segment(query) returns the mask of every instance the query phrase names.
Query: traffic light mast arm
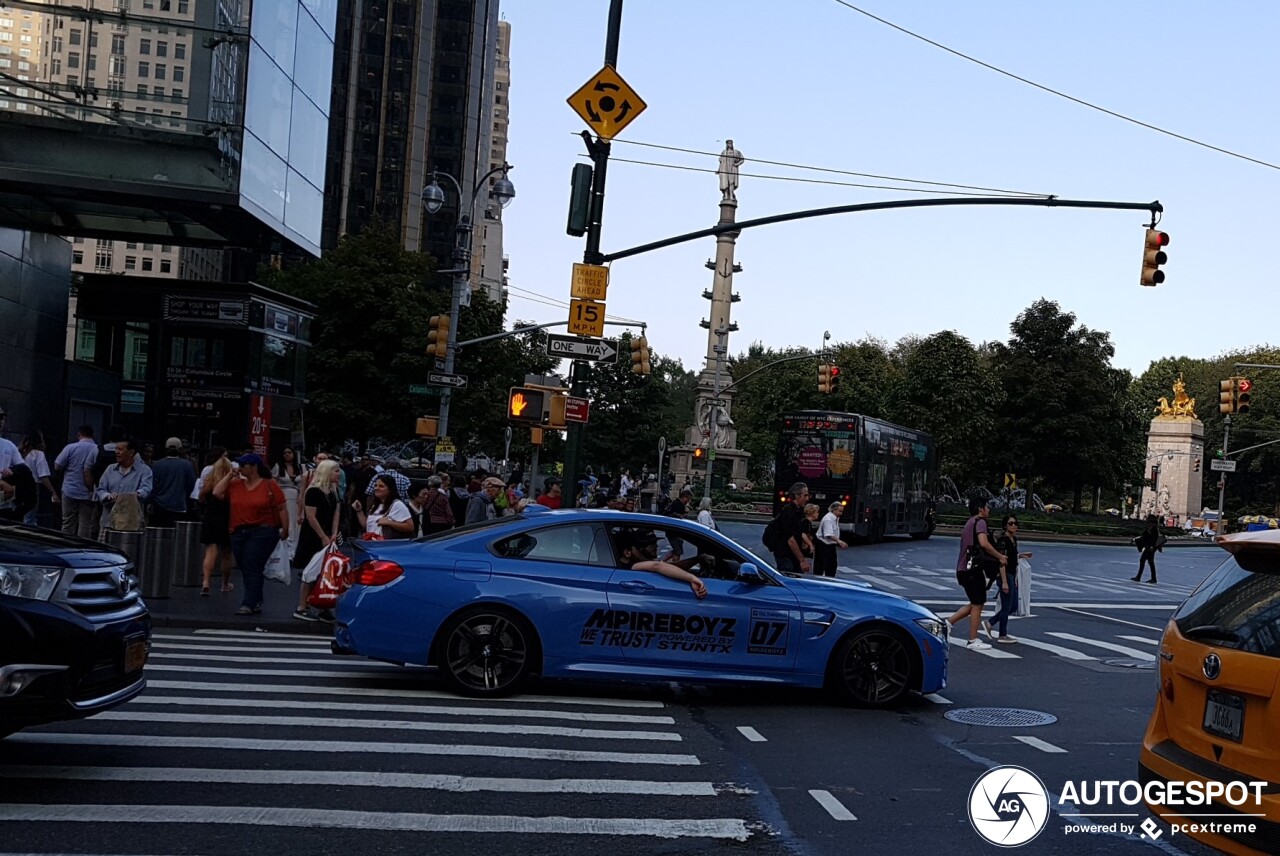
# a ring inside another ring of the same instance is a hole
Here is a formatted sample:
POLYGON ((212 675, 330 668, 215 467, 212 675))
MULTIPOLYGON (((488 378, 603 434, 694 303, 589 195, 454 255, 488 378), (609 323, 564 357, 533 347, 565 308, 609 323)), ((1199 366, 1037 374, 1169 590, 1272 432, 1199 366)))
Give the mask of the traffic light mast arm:
MULTIPOLYGON (((476 338, 455 343, 455 349, 461 349, 462 347, 515 336, 521 334, 554 327, 566 326, 570 323, 566 320, 527 326, 499 333, 476 338)), ((640 327, 642 331, 647 330, 647 324, 643 322, 621 321, 609 321, 605 320, 604 324, 609 326, 640 327)))
POLYGON ((777 365, 783 363, 800 360, 805 360, 826 359, 826 355, 809 353, 802 355, 781 358, 773 361, 735 380, 731 383, 720 388, 721 394, 732 389, 739 384, 748 379, 777 365))
POLYGON ((1088 208, 1123 210, 1144 210, 1152 212, 1153 218, 1164 210, 1160 202, 1136 203, 1082 200, 1065 200, 1050 196, 1025 198, 1013 197, 949 197, 937 199, 908 199, 856 204, 806 210, 720 225, 668 238, 600 256, 601 264, 694 240, 771 224, 838 214, 905 208, 937 207, 963 205, 970 206, 1026 206, 1088 208))

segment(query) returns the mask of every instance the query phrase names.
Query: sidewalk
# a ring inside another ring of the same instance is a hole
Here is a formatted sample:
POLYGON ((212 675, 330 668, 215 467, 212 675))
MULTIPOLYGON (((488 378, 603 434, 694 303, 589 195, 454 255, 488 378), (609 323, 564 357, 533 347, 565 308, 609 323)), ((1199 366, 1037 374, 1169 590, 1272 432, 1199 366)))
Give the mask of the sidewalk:
POLYGON ((239 616, 234 614, 241 602, 242 582, 238 573, 233 573, 235 591, 224 593, 220 591, 220 577, 215 576, 210 597, 200 597, 200 588, 171 586, 168 598, 146 598, 154 628, 194 628, 231 629, 267 632, 309 633, 322 637, 332 635, 332 624, 320 621, 308 622, 291 618, 297 603, 299 583, 295 581, 287 586, 268 581, 265 585, 263 611, 257 615, 239 616))

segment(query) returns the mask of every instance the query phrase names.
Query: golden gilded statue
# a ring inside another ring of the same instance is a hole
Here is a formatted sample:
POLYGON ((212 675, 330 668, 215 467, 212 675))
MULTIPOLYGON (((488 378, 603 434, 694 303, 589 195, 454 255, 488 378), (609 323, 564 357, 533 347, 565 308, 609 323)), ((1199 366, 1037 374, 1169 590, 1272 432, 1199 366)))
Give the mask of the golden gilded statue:
POLYGON ((1160 397, 1154 411, 1158 413, 1160 418, 1177 418, 1198 419, 1195 410, 1195 399, 1187 395, 1181 373, 1173 385, 1174 398, 1171 404, 1166 397, 1160 397))

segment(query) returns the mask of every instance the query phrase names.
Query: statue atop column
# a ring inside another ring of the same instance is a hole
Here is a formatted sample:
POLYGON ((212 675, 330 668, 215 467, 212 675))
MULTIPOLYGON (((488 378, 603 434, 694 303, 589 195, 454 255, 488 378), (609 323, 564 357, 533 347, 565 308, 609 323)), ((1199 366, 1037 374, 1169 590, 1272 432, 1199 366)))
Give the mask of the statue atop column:
POLYGON ((719 165, 717 171, 720 189, 722 193, 722 201, 731 201, 736 203, 736 192, 739 182, 739 167, 746 161, 742 153, 734 148, 732 140, 726 140, 726 147, 719 157, 719 165))

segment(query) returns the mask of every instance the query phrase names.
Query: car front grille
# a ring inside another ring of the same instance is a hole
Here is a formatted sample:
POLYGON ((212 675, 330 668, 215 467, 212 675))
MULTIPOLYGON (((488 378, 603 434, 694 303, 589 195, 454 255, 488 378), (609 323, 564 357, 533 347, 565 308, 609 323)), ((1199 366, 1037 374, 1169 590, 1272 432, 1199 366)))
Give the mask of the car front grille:
POLYGON ((54 601, 64 604, 95 623, 103 623, 142 615, 146 612, 132 564, 126 562, 118 565, 87 568, 70 568, 65 571, 62 583, 53 597, 54 601), (127 582, 123 592, 120 582, 122 576, 127 582))

